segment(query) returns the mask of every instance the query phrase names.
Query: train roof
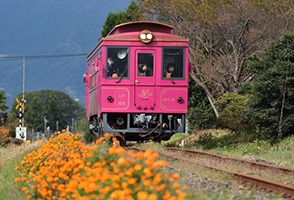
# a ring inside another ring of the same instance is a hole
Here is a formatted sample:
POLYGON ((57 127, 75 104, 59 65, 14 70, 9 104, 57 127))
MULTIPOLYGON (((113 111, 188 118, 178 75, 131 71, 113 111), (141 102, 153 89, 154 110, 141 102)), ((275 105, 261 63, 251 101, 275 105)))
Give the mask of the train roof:
POLYGON ((129 32, 140 31, 144 29, 147 29, 151 31, 161 32, 170 34, 171 32, 174 28, 173 26, 165 24, 159 22, 147 21, 137 21, 133 22, 129 22, 120 24, 116 26, 112 29, 108 35, 113 35, 119 33, 124 33, 129 32))
POLYGON ((162 42, 181 42, 188 43, 189 39, 184 38, 184 37, 172 34, 172 32, 174 28, 173 26, 158 22, 148 21, 135 21, 137 22, 133 22, 123 23, 116 26, 111 30, 107 36, 102 38, 95 47, 88 55, 87 58, 90 59, 90 58, 97 49, 101 48, 102 41, 140 41, 139 34, 141 31, 146 30, 151 31, 154 37, 155 38, 151 41, 162 42))
POLYGON ((173 26, 157 22, 149 21, 139 21, 135 22, 131 22, 120 24, 116 26, 113 29, 106 37, 102 38, 102 41, 140 41, 139 37, 137 37, 141 31, 146 30, 151 31, 154 36, 153 42, 154 41, 173 41, 184 42, 188 42, 189 40, 177 35, 172 34, 173 26))

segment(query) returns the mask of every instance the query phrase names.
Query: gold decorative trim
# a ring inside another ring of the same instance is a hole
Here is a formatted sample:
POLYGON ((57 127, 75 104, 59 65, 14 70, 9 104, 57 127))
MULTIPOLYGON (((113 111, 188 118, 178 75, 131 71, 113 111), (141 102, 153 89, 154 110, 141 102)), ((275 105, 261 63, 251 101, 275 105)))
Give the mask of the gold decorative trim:
POLYGON ((168 27, 172 29, 173 29, 175 28, 171 25, 166 24, 158 22, 150 21, 137 21, 133 22, 128 22, 117 25, 114 27, 117 28, 123 26, 132 24, 147 23, 152 24, 156 24, 168 27))
POLYGON ((168 91, 173 90, 171 91, 175 90, 174 91, 178 90, 187 91, 187 88, 165 88, 161 90, 160 93, 160 108, 164 111, 185 111, 189 110, 187 108, 183 109, 170 109, 166 108, 166 106, 167 105, 163 104, 163 100, 162 96, 168 91))
MULTIPOLYGON (((140 39, 134 38, 102 38, 103 41, 136 41, 140 42, 140 39)), ((189 39, 154 39, 151 41, 162 42, 189 42, 189 39)))

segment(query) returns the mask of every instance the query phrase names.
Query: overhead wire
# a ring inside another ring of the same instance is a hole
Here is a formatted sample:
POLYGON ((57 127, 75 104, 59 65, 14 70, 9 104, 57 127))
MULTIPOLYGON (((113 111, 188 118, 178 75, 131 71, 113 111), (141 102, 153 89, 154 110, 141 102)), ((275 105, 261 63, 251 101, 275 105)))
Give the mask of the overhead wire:
POLYGON ((49 55, 37 55, 21 56, 6 56, 2 54, 1 56, 0 54, 0 61, 5 61, 12 60, 23 59, 25 57, 26 59, 43 58, 49 58, 66 57, 71 57, 84 56, 89 54, 86 53, 82 53, 78 54, 65 54, 49 55))

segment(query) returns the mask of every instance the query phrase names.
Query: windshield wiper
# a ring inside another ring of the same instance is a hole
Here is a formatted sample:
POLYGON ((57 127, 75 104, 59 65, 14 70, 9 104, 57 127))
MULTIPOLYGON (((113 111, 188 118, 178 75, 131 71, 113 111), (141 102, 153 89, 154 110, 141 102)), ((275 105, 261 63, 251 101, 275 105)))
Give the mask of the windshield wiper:
POLYGON ((165 78, 169 78, 174 85, 175 83, 172 78, 171 75, 171 73, 168 73, 166 69, 165 72, 166 74, 170 74, 170 76, 165 78))
POLYGON ((125 68, 123 72, 120 76, 116 82, 117 83, 120 81, 127 70, 127 68, 125 68))
POLYGON ((170 79, 173 84, 175 84, 175 83, 172 78, 171 76, 170 79))

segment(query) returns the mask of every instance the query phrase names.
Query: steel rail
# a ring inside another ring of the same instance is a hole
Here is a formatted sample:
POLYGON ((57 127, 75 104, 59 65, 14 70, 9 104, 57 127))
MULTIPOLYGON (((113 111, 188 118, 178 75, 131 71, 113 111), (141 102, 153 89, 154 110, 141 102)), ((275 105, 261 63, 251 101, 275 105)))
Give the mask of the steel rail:
POLYGON ((294 175, 294 169, 277 166, 263 163, 261 163, 253 161, 236 158, 225 156, 224 156, 217 154, 206 152, 201 151, 184 149, 172 147, 166 147, 166 149, 174 151, 178 151, 188 153, 195 154, 193 155, 200 154, 205 156, 209 156, 218 158, 224 160, 229 160, 239 162, 247 163, 249 164, 263 169, 268 168, 277 170, 281 170, 283 173, 287 173, 286 175, 290 174, 294 175))
MULTIPOLYGON (((228 174, 231 174, 234 178, 236 180, 244 184, 244 183, 248 183, 255 187, 264 189, 265 191, 272 192, 283 195, 285 198, 289 198, 294 199, 294 187, 292 186, 273 181, 253 176, 237 172, 235 172, 220 168, 212 166, 209 166, 202 163, 179 157, 169 155, 164 153, 158 152, 157 152, 159 155, 167 157, 172 159, 175 160, 185 161, 186 162, 191 163, 210 169, 217 171, 224 172, 228 174)), ((127 147, 126 149, 134 150, 139 151, 146 151, 141 149, 133 147, 127 147)))

